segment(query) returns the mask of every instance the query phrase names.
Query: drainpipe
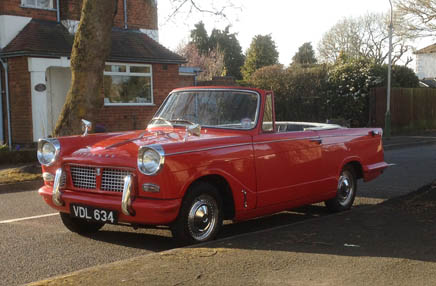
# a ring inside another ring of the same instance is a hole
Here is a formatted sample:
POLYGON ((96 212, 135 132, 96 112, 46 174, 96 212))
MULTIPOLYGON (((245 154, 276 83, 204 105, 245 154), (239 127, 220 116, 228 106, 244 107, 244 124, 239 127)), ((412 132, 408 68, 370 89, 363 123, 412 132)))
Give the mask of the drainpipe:
POLYGON ((2 79, 1 68, 0 71, 0 144, 4 144, 4 138, 3 121, 3 109, 2 102, 3 98, 2 83, 2 79))
POLYGON ((128 27, 127 20, 128 22, 127 13, 127 0, 124 0, 124 9, 123 7, 124 11, 124 29, 127 29, 128 27))
POLYGON ((8 140, 9 150, 12 151, 12 140, 11 125, 10 112, 9 93, 8 73, 8 67, 7 62, 0 58, 0 62, 3 66, 5 73, 5 82, 6 102, 7 111, 8 131, 8 140))
POLYGON ((56 1, 57 15, 57 21, 59 24, 60 20, 60 4, 59 2, 61 1, 57 0, 56 1))

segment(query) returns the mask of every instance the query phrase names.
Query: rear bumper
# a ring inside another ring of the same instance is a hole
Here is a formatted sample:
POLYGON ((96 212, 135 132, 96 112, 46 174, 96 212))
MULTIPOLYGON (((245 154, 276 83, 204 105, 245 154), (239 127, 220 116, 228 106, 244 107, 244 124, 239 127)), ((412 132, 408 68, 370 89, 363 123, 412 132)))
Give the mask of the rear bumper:
POLYGON ((385 169, 392 165, 385 162, 381 162, 379 163, 363 166, 363 171, 364 181, 366 182, 370 181, 376 178, 381 174, 382 174, 385 169))
POLYGON ((124 215, 121 209, 121 197, 117 196, 105 195, 81 192, 74 192, 70 190, 62 190, 62 200, 64 201, 64 205, 58 206, 53 203, 52 196, 53 187, 47 186, 43 186, 38 191, 48 205, 61 212, 70 213, 70 204, 72 203, 113 210, 117 211, 119 215, 118 220, 120 222, 137 224, 156 225, 165 225, 174 221, 178 214, 181 203, 181 199, 162 200, 154 199, 135 198, 132 202, 132 207, 135 211, 135 216, 124 215))

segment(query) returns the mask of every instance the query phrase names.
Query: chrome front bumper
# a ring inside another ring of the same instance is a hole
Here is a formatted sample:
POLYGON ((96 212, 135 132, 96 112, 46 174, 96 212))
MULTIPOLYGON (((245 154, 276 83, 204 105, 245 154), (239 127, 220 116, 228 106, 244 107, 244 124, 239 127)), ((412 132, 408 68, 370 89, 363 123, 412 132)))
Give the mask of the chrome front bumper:
MULTIPOLYGON (((121 204, 121 209, 122 213, 128 216, 134 216, 135 212, 132 206, 132 177, 133 176, 129 175, 124 178, 124 183, 121 204)), ((60 190, 61 184, 61 179, 63 175, 62 167, 56 170, 56 172, 53 187, 52 197, 52 201, 55 206, 62 206, 65 204, 62 198, 62 191, 60 190)))

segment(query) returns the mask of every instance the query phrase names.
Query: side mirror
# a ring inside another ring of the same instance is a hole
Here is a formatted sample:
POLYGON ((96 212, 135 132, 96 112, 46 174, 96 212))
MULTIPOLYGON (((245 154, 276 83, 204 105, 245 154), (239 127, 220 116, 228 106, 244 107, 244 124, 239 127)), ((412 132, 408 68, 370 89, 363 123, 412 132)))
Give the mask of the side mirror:
POLYGON ((83 136, 87 136, 89 131, 90 131, 92 127, 92 123, 91 122, 84 119, 81 120, 82 124, 82 131, 85 132, 81 135, 83 136))
POLYGON ((187 127, 187 131, 189 135, 200 136, 201 134, 201 125, 199 124, 193 124, 195 125, 191 125, 187 127))

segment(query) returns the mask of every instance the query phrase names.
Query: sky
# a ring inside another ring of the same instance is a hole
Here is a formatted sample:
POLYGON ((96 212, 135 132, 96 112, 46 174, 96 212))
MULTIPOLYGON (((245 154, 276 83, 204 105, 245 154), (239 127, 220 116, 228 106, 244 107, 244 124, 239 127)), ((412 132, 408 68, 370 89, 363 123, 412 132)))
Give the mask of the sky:
MULTIPOLYGON (((328 31, 334 24, 346 17, 357 17, 373 12, 390 12, 389 0, 232 0, 197 0, 203 9, 210 8, 210 4, 219 7, 233 2, 236 7, 227 9, 228 20, 205 13, 194 12, 190 13, 185 8, 174 17, 169 17, 179 0, 158 0, 159 31, 159 42, 171 50, 175 50, 181 43, 189 41, 189 34, 196 22, 203 21, 209 33, 213 28, 224 29, 230 22, 231 26, 230 32, 236 33, 244 54, 249 46, 253 37, 259 34, 271 34, 279 52, 279 62, 285 65, 290 64, 293 56, 304 42, 311 42, 315 50, 324 33, 328 31)), ((416 48, 422 48, 432 43, 428 39, 416 43, 416 48)))

